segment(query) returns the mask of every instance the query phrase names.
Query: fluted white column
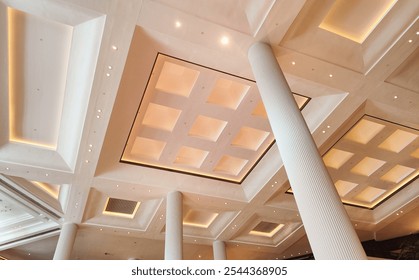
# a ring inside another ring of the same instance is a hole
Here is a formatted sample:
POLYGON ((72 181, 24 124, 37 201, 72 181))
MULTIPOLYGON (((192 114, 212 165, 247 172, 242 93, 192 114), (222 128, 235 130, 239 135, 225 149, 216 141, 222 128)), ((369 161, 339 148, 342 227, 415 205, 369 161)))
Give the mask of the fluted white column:
POLYGON ((71 255, 77 232, 78 226, 74 223, 63 223, 62 227, 56 248, 53 259, 56 260, 69 260, 71 255))
POLYGON ((342 204, 339 196, 329 175, 308 128, 270 46, 264 43, 255 43, 249 50, 249 60, 275 137, 295 198, 312 250, 316 259, 367 259, 358 237, 342 204))
POLYGON ((165 247, 165 260, 182 260, 183 256, 183 207, 183 203, 182 194, 176 190, 175 192, 171 192, 167 195, 166 214, 166 224, 165 247))
POLYGON ((213 242, 213 250, 214 260, 226 260, 226 253, 225 242, 220 240, 217 240, 213 242))

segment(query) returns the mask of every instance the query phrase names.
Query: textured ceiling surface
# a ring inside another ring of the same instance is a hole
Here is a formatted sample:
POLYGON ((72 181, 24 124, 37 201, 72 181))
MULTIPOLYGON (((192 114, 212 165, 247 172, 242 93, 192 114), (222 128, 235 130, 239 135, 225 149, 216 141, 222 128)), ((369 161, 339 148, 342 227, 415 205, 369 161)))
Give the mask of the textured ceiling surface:
POLYGON ((228 259, 286 259, 312 253, 282 162, 274 137, 247 58, 247 51, 254 42, 263 41, 270 44, 322 156, 349 216, 361 240, 384 240, 419 232, 419 131, 419 71, 418 66, 419 22, 419 2, 414 0, 396 1, 286 0, 242 1, 91 0, 42 0, 24 1, 0 0, 0 7, 0 211, 0 256, 9 259, 52 259, 61 225, 65 222, 76 222, 79 228, 72 254, 72 259, 163 259, 167 193, 176 190, 183 193, 184 259, 212 259, 212 242, 219 239, 226 242, 228 259))

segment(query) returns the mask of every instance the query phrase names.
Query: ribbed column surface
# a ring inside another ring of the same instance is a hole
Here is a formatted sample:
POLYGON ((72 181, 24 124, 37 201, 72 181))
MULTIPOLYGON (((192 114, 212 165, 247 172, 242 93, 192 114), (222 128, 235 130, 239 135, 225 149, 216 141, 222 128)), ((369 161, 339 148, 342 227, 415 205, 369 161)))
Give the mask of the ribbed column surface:
POLYGON ((213 250, 214 260, 226 260, 226 253, 225 242, 221 241, 222 240, 217 240, 213 242, 213 250))
POLYGON ((326 168, 308 128, 273 52, 270 46, 264 43, 255 43, 249 50, 249 60, 275 137, 295 198, 315 259, 325 259, 329 260, 340 259, 366 259, 365 253, 326 168))
POLYGON ((165 260, 182 260, 183 256, 183 203, 182 194, 176 190, 175 192, 171 192, 167 195, 166 214, 166 222, 165 245, 165 260))
POLYGON ((78 229, 77 225, 74 223, 64 223, 62 226, 61 232, 58 241, 54 255, 53 259, 56 260, 69 260, 71 255, 78 229))

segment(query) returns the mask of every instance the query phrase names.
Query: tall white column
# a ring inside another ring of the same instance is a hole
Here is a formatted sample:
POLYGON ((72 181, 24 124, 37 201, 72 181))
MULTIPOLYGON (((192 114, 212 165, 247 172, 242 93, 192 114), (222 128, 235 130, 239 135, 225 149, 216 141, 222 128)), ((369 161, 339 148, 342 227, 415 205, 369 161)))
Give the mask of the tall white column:
POLYGON ((171 192, 167 195, 166 214, 166 224, 165 247, 165 260, 182 260, 183 256, 183 203, 182 194, 176 190, 175 192, 171 192))
POLYGON ((61 231, 56 248, 53 259, 56 260, 69 260, 71 255, 77 232, 78 226, 74 223, 63 223, 61 231))
POLYGON ((226 260, 226 253, 225 242, 220 240, 217 240, 213 242, 213 250, 214 260, 226 260))
POLYGON ((249 50, 249 60, 275 137, 295 198, 312 250, 316 259, 366 259, 366 255, 325 166, 314 141, 289 87, 270 46, 263 43, 255 43, 249 50))

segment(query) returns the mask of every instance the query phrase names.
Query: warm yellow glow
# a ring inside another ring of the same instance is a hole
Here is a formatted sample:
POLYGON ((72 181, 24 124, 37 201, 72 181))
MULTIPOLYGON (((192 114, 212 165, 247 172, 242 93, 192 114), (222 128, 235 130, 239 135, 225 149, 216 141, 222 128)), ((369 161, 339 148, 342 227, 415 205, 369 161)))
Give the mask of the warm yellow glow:
POLYGON ((180 116, 182 111, 177 109, 150 102, 145 113, 142 123, 143 125, 155 128, 172 132, 180 116))
POLYGON ((105 215, 107 215, 119 217, 128 218, 132 219, 135 215, 141 203, 139 202, 137 202, 133 212, 132 214, 128 214, 115 212, 106 211, 107 206, 110 199, 109 196, 106 201, 104 209, 102 213, 105 215))
POLYGON ((398 129, 393 133, 384 141, 378 146, 379 148, 398 153, 402 150, 408 145, 412 142, 418 137, 417 135, 403 130, 398 129))
POLYGON ((346 195, 355 188, 358 184, 351 182, 341 180, 337 180, 339 181, 335 182, 335 186, 340 196, 340 197, 344 197, 346 195))
POLYGON ((194 210, 189 210, 185 216, 184 220, 183 221, 183 225, 202 228, 208 228, 216 218, 218 215, 218 213, 212 213, 204 211, 194 210))
POLYGON ((348 161, 354 154, 349 152, 333 148, 323 157, 323 160, 326 166, 331 168, 338 169, 348 161))
POLYGON ((59 198, 59 193, 60 187, 56 185, 53 185, 40 182, 35 181, 31 181, 32 183, 47 193, 54 198, 57 199, 59 198))
POLYGON ((384 161, 369 157, 365 157, 355 166, 351 169, 351 172, 357 174, 365 176, 369 176, 372 174, 379 168, 387 162, 384 161))
POLYGON ((359 200, 365 202, 371 203, 375 201, 378 197, 385 193, 385 190, 373 187, 368 186, 361 192, 356 196, 355 197, 356 200, 359 200))
POLYGON ((257 231, 253 230, 249 232, 249 234, 259 236, 267 237, 271 237, 275 235, 283 226, 284 228, 284 224, 278 224, 278 226, 271 231, 269 232, 265 232, 257 231))
POLYGON ((397 165, 394 167, 389 171, 381 177, 382 180, 394 183, 398 183, 408 176, 410 174, 415 171, 415 169, 408 167, 400 165, 397 165))
POLYGON ((25 140, 17 138, 10 137, 10 142, 20 143, 22 144, 34 146, 46 149, 52 150, 56 150, 56 146, 45 144, 37 142, 29 141, 30 140, 25 140))
POLYGON ((333 5, 319 26, 321 28, 356 42, 362 44, 364 41, 377 26, 398 0, 349 0, 351 1, 343 0, 337 0, 333 5))
POLYGON ((345 135, 344 139, 350 140, 361 144, 366 144, 372 139, 382 130, 385 128, 385 125, 380 124, 369 120, 363 119, 357 123, 355 127, 354 127, 345 135))

